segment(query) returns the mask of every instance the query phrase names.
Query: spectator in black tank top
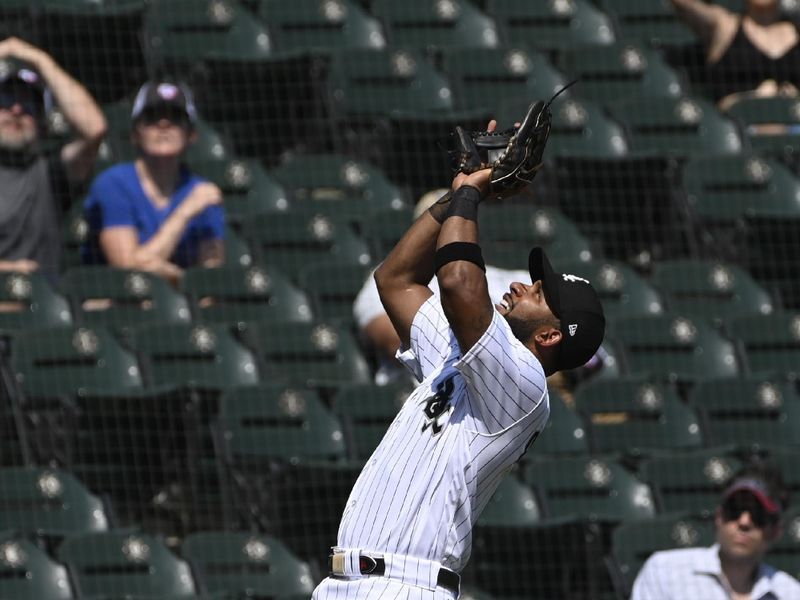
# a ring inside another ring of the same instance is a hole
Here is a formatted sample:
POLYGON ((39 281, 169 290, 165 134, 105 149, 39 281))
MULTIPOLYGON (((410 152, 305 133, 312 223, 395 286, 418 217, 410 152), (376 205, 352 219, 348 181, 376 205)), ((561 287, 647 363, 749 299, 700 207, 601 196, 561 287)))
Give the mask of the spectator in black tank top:
POLYGON ((778 0, 744 0, 743 13, 737 14, 721 6, 697 0, 671 0, 677 12, 704 42, 709 90, 721 109, 726 110, 741 98, 781 95, 797 96, 800 85, 800 33, 795 23, 785 17, 778 0))

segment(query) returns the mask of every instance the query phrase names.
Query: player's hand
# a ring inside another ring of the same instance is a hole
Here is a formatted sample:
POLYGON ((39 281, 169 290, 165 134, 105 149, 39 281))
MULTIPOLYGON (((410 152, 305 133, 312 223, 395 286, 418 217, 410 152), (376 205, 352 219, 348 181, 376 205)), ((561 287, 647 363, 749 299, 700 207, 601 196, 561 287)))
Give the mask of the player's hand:
POLYGON ((43 50, 17 37, 12 36, 0 41, 0 58, 13 58, 30 63, 35 66, 39 65, 41 60, 48 56, 43 50))
MULTIPOLYGON (((459 172, 454 179, 452 183, 453 192, 463 185, 469 185, 479 189, 483 195, 488 191, 491 177, 491 169, 487 168, 470 174, 459 172)), ((486 131, 493 132, 497 126, 497 121, 493 119, 488 123, 486 131)))
POLYGON ((222 204, 223 200, 223 196, 219 187, 212 183, 208 182, 204 182, 195 186, 190 194, 181 205, 181 210, 187 219, 191 219, 198 215, 211 206, 218 206, 222 204))

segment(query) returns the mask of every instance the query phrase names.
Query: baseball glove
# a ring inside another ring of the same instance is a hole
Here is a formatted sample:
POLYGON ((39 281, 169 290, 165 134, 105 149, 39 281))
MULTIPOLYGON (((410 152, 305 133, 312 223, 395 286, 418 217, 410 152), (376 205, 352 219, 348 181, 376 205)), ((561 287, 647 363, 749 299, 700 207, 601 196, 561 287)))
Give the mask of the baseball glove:
POLYGON ((571 83, 560 90, 546 103, 540 100, 531 104, 519 127, 498 132, 478 131, 468 131, 459 126, 455 130, 455 149, 450 152, 452 166, 454 175, 460 172, 468 174, 486 168, 491 168, 491 193, 498 196, 504 196, 523 188, 532 182, 542 164, 542 156, 549 137, 552 117, 549 106, 557 96, 573 84, 571 83))

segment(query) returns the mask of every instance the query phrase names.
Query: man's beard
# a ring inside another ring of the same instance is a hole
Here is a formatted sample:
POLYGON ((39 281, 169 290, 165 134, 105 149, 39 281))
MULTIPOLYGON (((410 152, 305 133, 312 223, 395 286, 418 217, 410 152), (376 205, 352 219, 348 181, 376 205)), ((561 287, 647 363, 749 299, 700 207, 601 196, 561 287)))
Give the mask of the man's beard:
POLYGON ((560 329, 560 324, 557 320, 551 319, 533 319, 527 320, 518 318, 508 313, 505 317, 515 337, 526 345, 536 330, 544 326, 551 326, 560 329))
POLYGON ((0 133, 0 149, 9 152, 19 152, 26 151, 32 148, 37 139, 36 131, 32 131, 32 132, 12 137, 6 136, 0 133))

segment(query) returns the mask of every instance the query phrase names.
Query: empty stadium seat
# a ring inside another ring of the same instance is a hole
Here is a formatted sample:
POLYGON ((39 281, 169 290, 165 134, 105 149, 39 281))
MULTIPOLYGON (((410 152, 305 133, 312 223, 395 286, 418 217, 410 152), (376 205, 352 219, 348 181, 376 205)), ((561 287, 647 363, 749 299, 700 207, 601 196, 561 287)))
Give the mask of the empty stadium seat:
POLYGON ((223 324, 210 323, 199 325, 164 325, 158 324, 141 326, 132 330, 130 337, 131 344, 141 357, 146 370, 148 380, 154 384, 189 383, 197 386, 218 389, 232 386, 256 384, 260 380, 256 360, 252 353, 237 341, 223 324))
POLYGON ((127 532, 107 532, 78 535, 67 538, 58 548, 57 557, 68 566, 84 596, 96 594, 127 594, 145 596, 169 596, 173 598, 193 598, 198 590, 189 565, 174 555, 163 542, 148 534, 127 532))
POLYGON ((409 0, 401 3, 391 0, 374 0, 371 4, 371 11, 385 25, 390 44, 397 47, 442 47, 455 46, 470 47, 474 46, 491 48, 498 45, 498 34, 494 22, 481 12, 472 0, 461 0, 457 3, 453 2, 431 2, 427 0, 409 0))
POLYGON ((523 113, 515 113, 514 120, 501 119, 498 109, 502 101, 511 97, 520 97, 528 103, 537 98, 547 99, 568 83, 565 76, 556 69, 544 54, 522 47, 505 47, 501 48, 454 48, 445 50, 443 58, 443 70, 450 80, 455 98, 455 106, 459 109, 485 108, 497 116, 501 128, 510 127, 523 113))
POLYGON ((639 468, 640 478, 650 484, 656 496, 660 513, 683 511, 702 512, 708 515, 717 506, 723 487, 742 465, 741 461, 730 453, 730 448, 715 448, 688 453, 679 452, 651 458, 644 461, 639 468))
POLYGON ((792 385, 781 381, 774 382, 764 378, 749 378, 745 379, 714 381, 701 384, 691 391, 690 401, 703 420, 707 438, 712 446, 739 445, 745 447, 750 445, 767 446, 772 444, 790 446, 800 444, 800 397, 792 385))
POLYGON ((639 0, 600 0, 600 6, 614 19, 621 38, 636 40, 658 46, 683 46, 693 44, 697 41, 695 34, 679 17, 673 7, 666 3, 658 2, 643 2, 639 0))
POLYGON ((641 455, 660 450, 698 449, 703 446, 700 423, 693 411, 684 406, 675 390, 667 385, 654 383, 642 378, 625 378, 616 380, 590 381, 576 390, 576 409, 584 416, 588 426, 587 433, 594 451, 602 453, 613 452, 641 455))
POLYGON ((638 97, 613 105, 612 112, 629 130, 632 151, 642 154, 683 157, 739 154, 743 147, 738 129, 730 119, 723 115, 707 100, 695 97, 651 97, 638 97))
POLYGON ((572 47, 560 51, 557 62, 558 67, 569 76, 578 80, 574 93, 601 103, 611 105, 627 99, 645 96, 657 96, 676 97, 686 92, 685 86, 676 71, 669 66, 658 51, 641 44, 629 42, 597 47, 572 47))
POLYGON ((291 203, 287 192, 280 183, 270 176, 258 162, 250 160, 211 161, 207 160, 201 161, 188 159, 189 163, 197 174, 208 179, 217 185, 223 193, 226 222, 230 224, 239 224, 257 214, 285 211, 290 207, 291 203))
POLYGON ((754 374, 765 374, 790 375, 800 373, 800 315, 790 312, 778 312, 768 315, 742 317, 728 321, 728 329, 731 335, 743 348, 748 371, 754 374))
POLYGON ((345 326, 353 321, 353 302, 372 268, 359 265, 322 265, 310 265, 302 269, 299 275, 299 283, 301 288, 306 290, 313 303, 313 312, 319 319, 338 322, 345 326))
POLYGON ((518 205, 495 206, 487 205, 482 211, 480 217, 480 235, 487 262, 501 268, 516 269, 526 269, 527 259, 531 246, 542 246, 550 256, 556 256, 566 260, 586 262, 593 258, 593 250, 591 245, 576 226, 557 209, 551 208, 540 208, 530 205, 518 205))
POLYGON ((5 533, 0 536, 0 597, 16 600, 71 600, 78 597, 73 591, 67 570, 64 566, 52 560, 44 551, 28 540, 5 533))
POLYGON ((771 97, 748 98, 738 101, 727 110, 727 114, 741 124, 751 144, 754 151, 770 155, 794 163, 797 159, 798 132, 796 126, 800 112, 800 105, 796 98, 775 95, 771 97))
POLYGON ((252 252, 249 246, 241 236, 236 231, 227 226, 225 232, 224 245, 225 261, 224 266, 231 267, 248 267, 252 265, 254 261, 252 252))
POLYGON ((663 261, 655 264, 651 280, 654 285, 663 292, 667 300, 668 309, 672 312, 705 318, 716 323, 734 316, 750 314, 770 314, 773 309, 773 301, 765 289, 761 286, 745 271, 736 265, 713 261, 677 259, 670 261, 663 261))
POLYGON ((649 556, 656 551, 701 546, 709 546, 715 542, 715 530, 710 519, 703 519, 691 514, 672 513, 648 520, 621 524, 613 531, 610 552, 612 568, 615 574, 615 586, 621 597, 628 597, 637 574, 649 556))
POLYGON ((169 323, 188 323, 191 318, 188 301, 161 277, 145 272, 125 270, 104 266, 87 266, 68 270, 60 280, 60 287, 72 304, 76 319, 82 324, 91 326, 126 327, 150 322, 169 323))
POLYGON ((414 211, 411 207, 407 206, 399 210, 391 209, 379 210, 372 212, 364 219, 362 232, 362 236, 368 243, 371 254, 376 260, 383 260, 412 224, 414 220, 414 211))
POLYGON ((266 376, 282 378, 301 386, 310 386, 325 390, 347 383, 365 383, 371 380, 368 365, 351 333, 346 329, 330 323, 319 322, 305 323, 266 323, 252 322, 247 324, 243 334, 246 341, 255 351, 262 361, 266 370, 266 376))
POLYGON ((71 326, 73 320, 68 301, 56 291, 47 279, 39 273, 7 273, 0 273, 0 303, 4 308, 0 315, 0 330, 7 331, 45 327, 71 326))
POLYGON ((650 375, 661 380, 688 382, 711 378, 736 377, 740 372, 733 343, 725 338, 704 321, 670 313, 645 317, 635 317, 617 320, 610 333, 622 349, 625 369, 629 374, 650 375))
POLYGON ((321 5, 314 0, 302 0, 291 2, 280 0, 264 0, 257 4, 257 14, 266 24, 273 35, 275 48, 281 51, 296 51, 309 50, 328 51, 339 48, 382 48, 386 46, 386 40, 380 22, 365 11, 356 0, 347 0, 321 5))
POLYGON ((221 397, 218 420, 225 447, 225 453, 235 463, 277 460, 293 463, 303 460, 343 461, 346 455, 345 440, 341 425, 336 417, 326 409, 314 392, 275 384, 228 389, 221 397))
POLYGON ((123 348, 107 330, 99 328, 71 328, 45 329, 35 332, 28 332, 15 336, 11 356, 11 366, 22 389, 28 396, 56 396, 70 394, 82 389, 95 388, 121 389, 142 386, 142 376, 135 356, 123 348))
POLYGON ((310 264, 333 263, 355 264, 365 266, 369 265, 372 259, 366 244, 345 221, 330 214, 324 215, 312 210, 295 210, 284 213, 255 216, 243 224, 243 235, 248 241, 257 262, 275 267, 293 279, 297 277, 302 268, 310 264))
POLYGON ((83 259, 81 255, 84 244, 88 241, 89 231, 89 226, 84 216, 83 207, 83 201, 80 200, 73 203, 62 218, 61 233, 62 257, 62 267, 66 269, 82 265, 83 259))
POLYGON ((495 492, 484 508, 478 520, 481 526, 498 527, 524 527, 541 522, 541 516, 536 496, 529 487, 521 483, 515 475, 509 474, 502 479, 495 492))
POLYGON ((543 513, 547 518, 576 517, 614 521, 621 521, 650 518, 655 514, 656 506, 650 487, 614 461, 586 456, 554 458, 544 460, 532 459, 525 467, 523 481, 533 488, 542 502, 543 513))
POLYGON ((587 0, 532 2, 525 0, 488 0, 486 4, 486 13, 495 19, 501 34, 501 40, 507 44, 527 44, 533 42, 536 46, 544 48, 561 48, 576 45, 606 45, 614 42, 616 38, 610 18, 587 0))
POLYGON ((234 596, 282 598, 293 597, 309 597, 315 585, 309 566, 298 558, 276 537, 245 532, 204 531, 190 534, 181 543, 181 553, 195 568, 198 577, 210 594, 225 594, 234 596))
POLYGON ((549 394, 550 416, 547 423, 531 448, 530 452, 536 456, 550 455, 588 454, 590 449, 587 429, 580 415, 569 407, 567 405, 560 394, 551 388, 549 394))
POLYGON ((800 265, 793 250, 800 244, 800 215, 785 215, 755 215, 746 218, 745 228, 744 255, 743 261, 749 272, 776 297, 777 301, 783 306, 795 310, 800 309, 800 265))
POLYGON ((109 518, 102 500, 93 494, 70 473, 59 469, 21 467, 0 469, 0 529, 16 531, 27 534, 41 533, 56 536, 93 531, 103 531, 109 529, 109 518))
POLYGON ((656 315, 664 312, 665 303, 660 293, 642 276, 629 266, 620 261, 597 259, 590 261, 563 261, 554 258, 560 272, 575 274, 589 280, 596 289, 602 303, 606 320, 611 321, 626 317, 656 315))
POLYGON ((311 304, 306 294, 295 286, 279 269, 269 267, 253 266, 248 268, 240 267, 225 267, 213 269, 199 268, 187 269, 181 286, 191 305, 195 320, 206 322, 239 322, 252 320, 281 322, 292 321, 308 322, 312 319, 313 313, 311 304))
POLYGON ((341 385, 332 401, 333 410, 341 421, 352 446, 351 452, 357 460, 366 460, 373 452, 380 442, 405 401, 414 389, 408 382, 395 382, 381 386, 372 383, 350 384, 341 385))

